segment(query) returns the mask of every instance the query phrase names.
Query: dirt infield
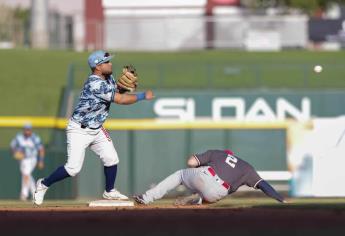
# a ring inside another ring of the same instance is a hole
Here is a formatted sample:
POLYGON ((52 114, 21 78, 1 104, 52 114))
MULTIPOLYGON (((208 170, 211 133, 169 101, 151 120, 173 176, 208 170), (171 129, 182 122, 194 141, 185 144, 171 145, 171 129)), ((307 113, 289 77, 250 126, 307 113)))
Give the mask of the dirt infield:
POLYGON ((2 235, 88 235, 134 235, 138 236, 151 235, 213 235, 281 235, 344 235, 345 229, 345 209, 304 209, 282 208, 267 208, 263 207, 251 208, 239 208, 235 209, 225 208, 195 207, 139 207, 106 209, 102 208, 72 207, 45 207, 41 208, 22 208, 18 209, 0 208, 0 226, 2 235))

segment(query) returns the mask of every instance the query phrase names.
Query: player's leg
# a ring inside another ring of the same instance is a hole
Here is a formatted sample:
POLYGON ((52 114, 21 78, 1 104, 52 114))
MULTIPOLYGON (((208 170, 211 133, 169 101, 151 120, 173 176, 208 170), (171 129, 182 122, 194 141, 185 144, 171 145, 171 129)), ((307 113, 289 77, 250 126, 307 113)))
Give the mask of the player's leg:
POLYGON ((36 163, 35 163, 32 161, 36 159, 34 158, 26 158, 20 162, 20 170, 22 177, 22 183, 20 199, 23 200, 27 200, 28 196, 29 198, 30 184, 30 177, 32 172, 34 168, 36 163))
POLYGON ((25 201, 28 199, 29 195, 29 176, 27 175, 22 174, 21 177, 22 175, 21 187, 20 200, 25 201))
POLYGON ((199 168, 194 168, 186 169, 183 173, 183 184, 190 189, 196 191, 204 201, 211 202, 215 202, 228 195, 228 190, 223 186, 216 181, 216 180, 207 170, 208 167, 201 167, 199 168))
POLYGON ((93 137, 87 134, 84 130, 79 127, 76 127, 74 123, 70 123, 67 132, 67 163, 63 166, 58 167, 53 173, 46 178, 38 180, 36 186, 36 190, 34 194, 34 204, 38 205, 42 204, 45 194, 47 190, 51 185, 68 177, 74 176, 78 174, 81 169, 84 159, 85 154, 85 150, 91 142, 93 137))
POLYGON ((178 206, 191 205, 200 205, 202 204, 202 200, 201 196, 197 193, 195 193, 193 194, 188 196, 184 196, 180 197, 175 200, 174 205, 178 206))
POLYGON ((29 182, 28 184, 30 191, 31 196, 33 197, 36 187, 35 179, 33 178, 32 173, 34 170, 37 164, 37 158, 35 157, 34 157, 30 158, 30 160, 28 174, 29 182))
POLYGON ((99 156, 104 166, 105 182, 105 190, 103 194, 103 198, 108 199, 124 200, 128 200, 128 197, 122 194, 114 187, 116 179, 117 173, 117 165, 119 161, 118 155, 115 149, 112 141, 109 135, 103 127, 90 146, 90 148, 95 154, 99 156))
POLYGON ((138 203, 147 204, 156 200, 160 199, 170 191, 178 186, 182 183, 182 172, 185 170, 179 170, 169 176, 159 183, 153 188, 147 191, 143 194, 139 196, 136 196, 135 199, 138 203))
POLYGON ((34 177, 33 178, 32 173, 29 177, 30 187, 30 192, 32 196, 33 196, 36 189, 36 183, 34 177))

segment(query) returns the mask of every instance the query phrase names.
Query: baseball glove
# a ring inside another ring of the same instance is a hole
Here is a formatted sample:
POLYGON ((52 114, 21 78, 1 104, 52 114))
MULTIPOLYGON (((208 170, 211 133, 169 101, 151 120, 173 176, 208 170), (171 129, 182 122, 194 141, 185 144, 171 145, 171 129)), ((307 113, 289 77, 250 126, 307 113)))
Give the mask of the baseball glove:
POLYGON ((135 67, 132 65, 126 65, 128 66, 124 66, 121 76, 116 81, 118 89, 120 93, 133 92, 136 90, 138 83, 138 76, 135 67))
POLYGON ((15 151, 13 155, 14 159, 19 160, 23 160, 24 158, 24 153, 21 151, 15 151))

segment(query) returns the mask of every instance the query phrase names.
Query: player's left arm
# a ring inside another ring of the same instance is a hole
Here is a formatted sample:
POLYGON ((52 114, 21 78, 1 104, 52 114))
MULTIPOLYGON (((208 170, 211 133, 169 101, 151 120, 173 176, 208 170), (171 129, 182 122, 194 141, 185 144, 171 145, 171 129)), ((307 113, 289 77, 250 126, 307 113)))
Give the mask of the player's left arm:
POLYGON ((39 158, 38 165, 39 169, 43 169, 44 167, 45 150, 45 149, 44 147, 43 144, 39 150, 39 158))
POLYGON ((38 168, 43 170, 44 166, 45 150, 44 145, 43 145, 39 136, 36 136, 35 140, 37 151, 38 149, 38 168))
POLYGON ((200 166, 207 165, 209 162, 212 154, 212 150, 207 150, 206 152, 198 154, 191 155, 188 160, 187 163, 188 166, 192 168, 200 166))
POLYGON ((194 168, 199 166, 200 165, 199 161, 195 155, 191 155, 188 160, 187 163, 188 167, 194 168))
POLYGON ((152 100, 154 97, 153 91, 149 90, 148 91, 140 93, 132 94, 122 93, 124 94, 116 93, 114 95, 114 103, 115 103, 123 105, 128 105, 133 104, 139 101, 144 100, 152 100))
POLYGON ((261 180, 256 186, 256 188, 260 189, 262 191, 268 196, 274 199, 275 199, 280 202, 285 203, 287 203, 286 202, 282 196, 266 181, 265 180, 261 180))
POLYGON ((263 192, 268 196, 280 202, 285 202, 284 198, 266 181, 262 179, 254 168, 255 167, 250 166, 246 171, 247 172, 245 176, 245 181, 247 185, 256 189, 260 189, 263 192))

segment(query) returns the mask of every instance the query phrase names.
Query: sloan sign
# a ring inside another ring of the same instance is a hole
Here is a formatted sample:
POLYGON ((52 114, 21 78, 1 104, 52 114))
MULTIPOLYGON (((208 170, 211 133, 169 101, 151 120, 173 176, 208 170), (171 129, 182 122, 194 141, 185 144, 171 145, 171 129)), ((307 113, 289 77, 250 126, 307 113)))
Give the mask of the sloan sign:
MULTIPOLYGON (((307 97, 302 97, 300 100, 298 105, 294 105, 286 99, 281 97, 277 97, 273 106, 268 103, 264 98, 259 97, 249 104, 244 98, 238 97, 214 97, 211 101, 210 113, 211 119, 215 120, 230 119, 238 121, 281 121, 290 118, 300 121, 305 121, 311 119, 311 100, 307 97), (226 111, 231 111, 231 115, 229 115, 226 111)), ((183 120, 188 121, 201 117, 196 117, 196 100, 193 98, 160 98, 155 101, 154 108, 154 114, 160 118, 166 118, 183 120)))

